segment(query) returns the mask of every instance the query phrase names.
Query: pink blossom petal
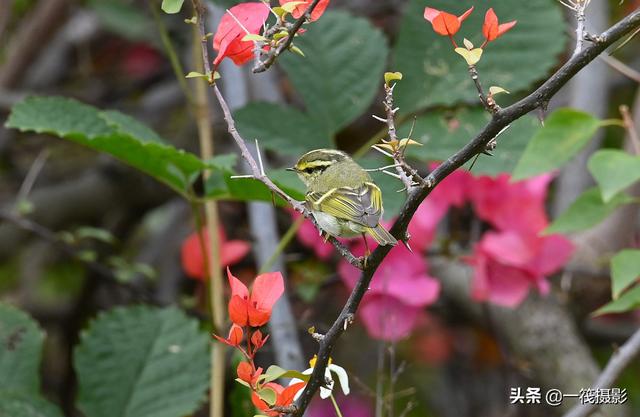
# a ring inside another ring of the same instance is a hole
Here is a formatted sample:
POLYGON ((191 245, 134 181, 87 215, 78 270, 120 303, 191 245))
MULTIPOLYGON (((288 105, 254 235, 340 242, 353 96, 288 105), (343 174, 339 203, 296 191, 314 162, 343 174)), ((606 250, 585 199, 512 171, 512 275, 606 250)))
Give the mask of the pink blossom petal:
POLYGON ((574 245, 566 237, 557 234, 556 234, 540 238, 541 242, 540 249, 535 261, 532 264, 532 268, 540 274, 543 275, 549 275, 556 272, 571 259, 574 249, 574 245))
POLYGON ((416 325, 420 313, 423 309, 406 305, 394 297, 383 295, 366 295, 360 308, 360 316, 370 336, 376 339, 388 341, 398 341, 408 336, 416 325))
POLYGON ((512 231, 499 232, 501 233, 491 232, 485 233, 480 243, 480 249, 489 256, 494 258, 507 265, 524 267, 530 263, 537 254, 539 245, 537 238, 533 237, 529 239, 519 233, 512 231))
POLYGON ((230 240, 232 241, 221 242, 220 258, 220 262, 223 267, 235 264, 244 258, 248 254, 252 247, 246 241, 238 240, 230 240))
POLYGON ((242 299, 248 299, 249 293, 247 286, 241 281, 231 273, 230 269, 227 266, 227 273, 228 279, 232 294, 232 297, 237 296, 242 299))
POLYGON ((487 260, 484 262, 480 261, 476 265, 472 287, 472 298, 478 301, 489 301, 495 304, 513 308, 520 304, 527 297, 531 284, 531 277, 526 271, 501 264, 491 260, 487 260))

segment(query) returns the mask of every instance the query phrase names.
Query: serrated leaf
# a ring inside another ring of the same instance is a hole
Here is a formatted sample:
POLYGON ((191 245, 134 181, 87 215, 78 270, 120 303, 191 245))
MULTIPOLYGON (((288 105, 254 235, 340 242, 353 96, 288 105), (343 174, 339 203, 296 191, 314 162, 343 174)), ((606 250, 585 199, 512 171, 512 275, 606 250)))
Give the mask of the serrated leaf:
MULTIPOLYGON (((489 120, 490 116, 481 107, 463 108, 453 111, 432 111, 417 117, 412 138, 424 146, 411 146, 407 148, 407 155, 418 160, 425 162, 423 167, 415 165, 416 168, 426 168, 427 161, 443 161, 467 144, 483 127, 489 120)), ((493 156, 480 155, 472 169, 474 174, 487 174, 492 175, 502 172, 511 172, 522 154, 530 137, 539 127, 539 122, 533 117, 526 116, 512 123, 511 127, 499 136, 497 146, 493 156)), ((399 127, 399 135, 407 137, 414 120, 407 120, 399 127)))
POLYGON ((630 186, 640 179, 640 157, 631 155, 623 151, 608 149, 600 150, 593 154, 588 162, 588 168, 600 188, 604 202, 610 201, 616 194, 630 186))
POLYGON ((617 299, 628 287, 638 280, 640 276, 640 250, 636 249, 626 249, 617 253, 611 260, 612 297, 613 299, 617 299))
POLYGON ((325 126, 315 119, 291 107, 286 107, 269 103, 252 103, 234 112, 239 131, 244 138, 251 141, 256 137, 261 147, 289 155, 298 156, 310 150, 325 147, 331 147, 331 137, 325 126))
POLYGON ((64 417, 58 408, 38 395, 21 392, 7 391, 0 390, 0 417, 64 417))
POLYGON ((381 31, 373 27, 367 20, 353 16, 345 12, 327 11, 322 18, 309 27, 308 31, 296 40, 296 44, 308 54, 305 59, 289 54, 281 56, 280 62, 293 84, 297 92, 302 96, 309 116, 315 119, 331 133, 335 133, 347 125, 366 110, 378 91, 387 56, 386 40, 381 31))
POLYGON ((112 111, 101 111, 72 99, 57 97, 30 97, 14 105, 5 126, 18 129, 23 132, 47 133, 69 140, 110 155, 148 174, 187 197, 190 184, 205 166, 197 156, 164 143, 155 132, 126 115, 112 111))
POLYGON ((35 321, 22 311, 6 304, 0 303, 0 391, 5 390, 19 391, 26 393, 38 393, 40 384, 39 371, 44 334, 35 321))
MULTIPOLYGON (((477 10, 466 19, 457 36, 480 41, 479 33, 483 23, 484 11, 492 6, 502 21, 518 20, 518 25, 507 34, 489 45, 477 68, 484 85, 501 85, 513 92, 523 91, 537 80, 544 78, 553 67, 557 65, 559 55, 563 52, 567 38, 561 6, 554 0, 532 0, 521 2, 515 8, 512 0, 488 0, 482 2, 482 10, 477 10)), ((449 39, 436 34, 422 15, 426 6, 458 14, 479 3, 474 0, 411 0, 400 24, 400 30, 393 54, 394 67, 404 73, 404 79, 395 92, 396 102, 404 114, 439 105, 451 105, 463 102, 477 103, 477 92, 465 66, 453 51, 449 39)))
POLYGON ((549 226, 544 231, 545 234, 561 233, 567 233, 585 230, 598 224, 606 218, 620 206, 634 201, 634 199, 624 194, 619 194, 614 198, 608 202, 604 203, 599 189, 595 187, 589 189, 584 192, 549 226))
POLYGON ((184 2, 184 0, 163 0, 162 3, 161 7, 164 12, 168 14, 174 14, 180 12, 184 2))
POLYGON ((588 113, 568 108, 555 110, 547 119, 543 127, 532 137, 513 174, 513 181, 524 179, 560 168, 586 146, 601 125, 601 121, 588 113))
POLYGON ((594 316, 613 313, 622 313, 630 311, 640 307, 640 286, 635 286, 635 287, 625 292, 618 298, 600 308, 591 314, 594 316))
POLYGON ((208 388, 209 368, 208 336, 198 330, 198 321, 187 317, 182 311, 175 308, 154 308, 143 306, 120 307, 99 315, 81 335, 81 340, 74 353, 74 366, 78 375, 79 393, 77 403, 79 409, 89 417, 178 417, 193 413, 204 399, 208 388))

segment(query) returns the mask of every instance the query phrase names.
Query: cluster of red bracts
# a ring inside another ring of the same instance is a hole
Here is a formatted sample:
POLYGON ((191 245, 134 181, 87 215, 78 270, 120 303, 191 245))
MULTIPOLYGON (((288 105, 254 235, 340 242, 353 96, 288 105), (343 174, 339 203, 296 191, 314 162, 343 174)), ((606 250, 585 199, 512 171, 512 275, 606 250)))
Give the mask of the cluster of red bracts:
MULTIPOLYGON (((462 14, 458 16, 426 6, 424 13, 424 18, 431 23, 434 30, 437 34, 444 36, 448 36, 451 40, 455 47, 458 47, 453 37, 459 30, 463 21, 473 12, 474 7, 472 7, 462 14)), ((495 40, 514 27, 517 21, 513 21, 503 24, 499 24, 498 18, 493 9, 491 8, 486 12, 482 30, 485 40, 481 47, 484 47, 487 43, 495 40)))
MULTIPOLYGON (((241 66, 252 60, 255 55, 255 42, 251 40, 243 40, 246 35, 258 35, 262 30, 270 14, 270 8, 268 4, 261 2, 248 2, 238 4, 227 11, 222 18, 213 39, 213 47, 218 53, 212 64, 216 66, 226 57, 230 58, 236 65, 241 66)), ((280 6, 284 6, 289 3, 296 2, 291 14, 297 20, 307 11, 313 0, 279 0, 280 6)), ((310 21, 315 21, 323 14, 330 0, 320 0, 310 16, 310 21)), ((268 50, 268 44, 263 47, 268 50)))
POLYGON ((297 392, 305 386, 305 382, 294 384, 286 388, 265 378, 264 369, 256 366, 254 361, 256 353, 264 346, 269 336, 264 336, 259 327, 268 323, 274 305, 284 291, 284 283, 281 273, 277 272, 261 274, 256 278, 250 292, 246 285, 231 273, 227 267, 227 275, 231 291, 231 296, 228 306, 229 316, 232 322, 227 338, 214 335, 217 340, 234 348, 241 352, 245 360, 239 363, 236 370, 238 381, 250 388, 252 392, 252 403, 266 416, 277 416, 281 414, 273 408, 286 407, 291 405, 297 392), (273 403, 268 403, 259 395, 266 390, 272 393, 273 403), (246 343, 242 345, 246 334, 246 343))

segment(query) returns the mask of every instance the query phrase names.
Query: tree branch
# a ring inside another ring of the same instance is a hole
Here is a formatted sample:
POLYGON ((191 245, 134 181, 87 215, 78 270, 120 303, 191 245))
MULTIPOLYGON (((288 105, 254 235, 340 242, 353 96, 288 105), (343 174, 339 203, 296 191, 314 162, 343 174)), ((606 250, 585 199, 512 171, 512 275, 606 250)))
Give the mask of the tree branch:
MULTIPOLYGON (((616 351, 592 387, 597 390, 611 387, 625 369, 640 353, 640 330, 637 330, 625 344, 621 348, 616 351)), ((578 404, 563 416, 565 417, 586 417, 590 415, 599 408, 599 404, 578 404)))
POLYGON ((318 4, 320 0, 314 0, 309 6, 303 15, 296 20, 288 31, 288 34, 283 42, 276 48, 272 48, 267 54, 267 58, 263 61, 257 61, 252 71, 256 73, 264 72, 274 64, 278 56, 290 47, 296 34, 304 23, 306 21, 310 18, 311 14, 318 4))
MULTIPOLYGON (((516 103, 495 113, 490 121, 479 134, 460 150, 446 160, 427 176, 425 186, 416 187, 411 191, 399 216, 390 231, 397 239, 404 236, 410 221, 420 204, 429 194, 434 187, 456 169, 484 150, 487 144, 491 141, 509 124, 546 103, 576 74, 613 43, 640 26, 640 8, 636 10, 599 36, 599 42, 593 44, 576 54, 535 91, 516 103)), ((324 382, 324 373, 331 353, 338 339, 346 329, 346 323, 351 321, 362 299, 377 268, 392 248, 389 246, 379 246, 369 257, 360 277, 339 316, 321 341, 317 356, 317 361, 310 379, 298 402, 298 408, 294 416, 302 416, 315 393, 324 382)))

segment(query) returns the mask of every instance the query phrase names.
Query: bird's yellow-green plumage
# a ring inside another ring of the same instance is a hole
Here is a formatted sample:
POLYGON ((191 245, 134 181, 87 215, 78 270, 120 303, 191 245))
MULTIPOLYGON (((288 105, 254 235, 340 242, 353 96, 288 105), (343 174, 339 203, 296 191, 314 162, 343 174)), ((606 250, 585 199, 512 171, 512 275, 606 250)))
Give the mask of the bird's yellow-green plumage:
POLYGON ((383 211, 382 195, 380 189, 372 180, 369 174, 344 152, 330 149, 318 149, 304 154, 290 170, 295 171, 307 187, 306 202, 321 228, 330 235, 337 237, 350 237, 362 234, 369 234, 381 245, 395 245, 398 241, 379 224, 383 211))

